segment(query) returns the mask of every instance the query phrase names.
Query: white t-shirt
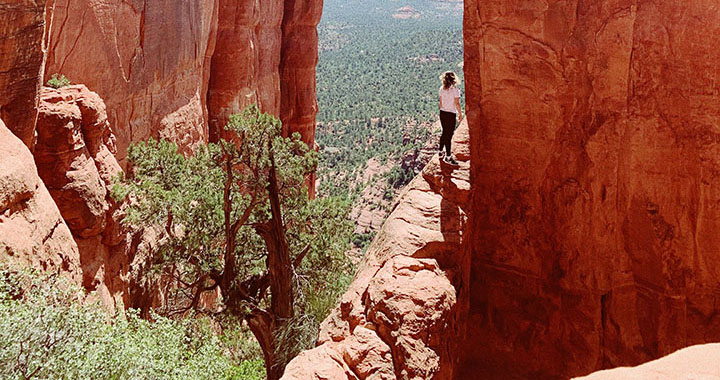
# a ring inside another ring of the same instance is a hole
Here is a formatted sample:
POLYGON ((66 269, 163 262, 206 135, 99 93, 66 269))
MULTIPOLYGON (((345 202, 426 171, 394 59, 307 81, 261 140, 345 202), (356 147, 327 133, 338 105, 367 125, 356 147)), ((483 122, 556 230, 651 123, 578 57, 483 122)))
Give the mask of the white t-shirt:
POLYGON ((455 86, 445 89, 441 86, 439 91, 439 95, 441 100, 441 110, 446 112, 457 113, 457 109, 455 103, 455 99, 460 98, 460 92, 455 86))

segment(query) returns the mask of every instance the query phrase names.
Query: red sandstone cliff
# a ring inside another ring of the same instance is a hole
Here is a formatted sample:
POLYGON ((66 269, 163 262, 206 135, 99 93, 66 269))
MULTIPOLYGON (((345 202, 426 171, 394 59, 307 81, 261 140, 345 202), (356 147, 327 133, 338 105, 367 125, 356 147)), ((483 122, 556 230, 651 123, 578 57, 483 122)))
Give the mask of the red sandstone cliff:
POLYGON ((561 378, 615 366, 636 364, 692 344, 720 340, 717 296, 720 286, 718 246, 720 183, 717 127, 720 123, 719 45, 720 9, 705 1, 504 1, 466 0, 465 5, 465 71, 473 166, 471 172, 473 188, 466 250, 472 258, 469 314, 465 321, 467 337, 462 346, 458 378, 561 378))
MULTIPOLYGON (((13 0, 0 2, 0 87, 2 95, 0 99, 0 116, 5 122, 10 130, 32 149, 35 133, 34 129, 37 116, 38 92, 42 84, 43 70, 45 62, 46 25, 45 0, 13 0)), ((55 0, 50 0, 48 6, 55 0)))
POLYGON ((458 304, 457 293, 467 286, 467 257, 462 254, 461 246, 470 189, 469 176, 469 140, 467 124, 463 123, 456 133, 453 148, 461 166, 455 169, 439 162, 437 155, 404 190, 392 212, 368 250, 349 289, 342 297, 339 304, 321 326, 319 346, 303 353, 289 363, 283 376, 285 380, 340 379, 453 379, 457 350, 458 316, 463 306, 458 304))
POLYGON ((109 121, 117 137, 118 159, 123 162, 129 142, 145 140, 150 137, 162 137, 170 139, 187 148, 207 140, 206 93, 217 22, 218 0, 180 1, 171 2, 155 0, 139 1, 58 0, 55 5, 46 71, 46 79, 56 72, 65 75, 74 83, 82 83, 100 95, 107 104, 109 121))
POLYGON ((321 16, 322 0, 276 0, 259 2, 252 0, 207 0, 170 3, 158 0, 138 1, 113 1, 80 0, 55 3, 46 74, 62 73, 75 83, 82 83, 98 93, 107 103, 109 121, 117 136, 118 160, 123 163, 128 143, 154 137, 168 138, 189 149, 213 136, 224 126, 230 114, 238 112, 251 103, 257 103, 263 110, 280 116, 288 130, 301 132, 305 141, 311 145, 314 141, 315 97, 315 68, 317 60, 317 33, 315 28, 321 16))
POLYGON ((318 56, 318 39, 316 27, 322 14, 322 0, 271 0, 259 2, 246 0, 220 0, 220 7, 216 47, 212 59, 209 89, 210 135, 215 140, 231 114, 236 113, 254 102, 265 112, 273 113, 281 118, 285 133, 299 132, 307 144, 312 147, 314 143, 315 121, 317 106, 315 91, 315 72, 318 56))
MULTIPOLYGON (((172 139, 187 151, 208 140, 210 120, 218 120, 255 102, 283 119, 289 131, 301 131, 307 144, 314 144, 315 92, 315 66, 317 59, 317 35, 315 28, 321 16, 322 0, 257 2, 253 0, 147 1, 94 0, 33 2, 24 0, 0 5, 0 19, 4 25, 0 31, 0 114, 13 122, 8 126, 32 148, 37 128, 38 144, 34 154, 41 175, 79 247, 83 283, 87 289, 98 290, 106 304, 114 304, 112 297, 121 297, 127 306, 144 307, 155 302, 143 284, 134 284, 133 274, 142 265, 141 254, 153 242, 146 232, 130 236, 117 225, 122 213, 108 195, 112 177, 120 172, 129 143, 151 137, 172 139), (45 79, 56 73, 66 75, 72 82, 86 84, 55 90, 45 88, 39 101, 44 71, 45 79), (238 95, 240 100, 222 98, 228 94, 238 95), (219 102, 224 108, 211 107, 219 102)), ((21 254, 8 250, 8 255, 21 254)))

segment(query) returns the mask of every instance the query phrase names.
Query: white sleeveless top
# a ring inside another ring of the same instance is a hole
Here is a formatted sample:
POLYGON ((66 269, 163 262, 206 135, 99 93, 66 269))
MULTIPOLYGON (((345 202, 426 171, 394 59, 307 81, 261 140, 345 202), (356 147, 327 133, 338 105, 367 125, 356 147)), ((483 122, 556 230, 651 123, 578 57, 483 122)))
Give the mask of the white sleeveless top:
POLYGON ((453 113, 457 113, 457 109, 455 105, 455 99, 460 98, 460 92, 455 86, 451 86, 449 89, 445 89, 441 86, 439 91, 439 95, 441 100, 441 111, 444 111, 453 113))

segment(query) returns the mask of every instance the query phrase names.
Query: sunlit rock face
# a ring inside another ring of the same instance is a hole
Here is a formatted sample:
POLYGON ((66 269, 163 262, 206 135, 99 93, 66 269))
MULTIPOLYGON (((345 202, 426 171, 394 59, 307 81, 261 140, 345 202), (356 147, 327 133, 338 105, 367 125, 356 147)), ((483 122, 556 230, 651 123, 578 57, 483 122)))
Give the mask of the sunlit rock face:
POLYGON ((456 378, 563 378, 621 365, 633 365, 661 356, 688 345, 720 340, 717 294, 720 287, 719 232, 720 208, 720 147, 718 143, 720 116, 719 58, 720 8, 707 1, 514 1, 466 0, 465 5, 465 73, 470 129, 472 197, 464 249, 472 259, 467 317, 463 317, 465 336, 456 378))
POLYGON ((575 380, 623 380, 627 379, 642 380, 664 380, 687 379, 715 379, 720 378, 720 368, 717 364, 720 360, 720 344, 714 343, 693 346, 680 350, 662 358, 634 367, 624 367, 596 372, 585 377, 577 378, 575 380))
POLYGON ((283 379, 287 380, 330 379, 452 379, 457 358, 456 354, 459 330, 458 317, 461 312, 458 296, 467 287, 468 261, 461 248, 469 194, 469 140, 467 124, 462 124, 456 133, 453 148, 460 165, 454 167, 441 163, 436 155, 421 172, 402 192, 393 210, 367 252, 352 283, 328 318, 322 324, 317 347, 303 353, 289 363, 283 379))
POLYGON ((58 73, 64 74, 74 83, 82 83, 100 95, 106 102, 109 121, 117 137, 118 159, 123 165, 129 143, 158 137, 173 140, 188 152, 211 137, 216 138, 230 115, 253 103, 281 118, 288 132, 300 132, 307 144, 314 144, 314 124, 317 108, 315 96, 315 67, 317 63, 317 27, 322 9, 322 0, 209 0, 170 2, 158 0, 136 1, 120 1, 80 0, 55 4, 45 77, 58 73))
POLYGON ((61 274, 79 284, 81 280, 80 259, 77 246, 57 207, 40 178, 31 153, 27 147, 0 120, 0 177, 0 264, 12 267, 17 266, 61 274))
POLYGON ((79 0, 75 1, 59 1, 55 4, 46 71, 46 78, 55 73, 66 75, 73 83, 81 83, 99 94, 107 105, 109 121, 117 137, 118 159, 124 161, 129 143, 159 137, 167 138, 176 142, 187 151, 207 140, 207 109, 205 105, 211 58, 213 52, 217 22, 218 0, 178 1, 142 0, 79 0))
MULTIPOLYGON (((42 83, 45 60, 46 26, 46 2, 41 0, 11 0, 0 3, 0 87, 2 95, 0 99, 0 116, 4 121, 9 129, 31 149, 34 143, 35 132, 34 128, 37 115, 38 94, 42 83)), ((54 0, 49 0, 47 5, 51 7, 54 0)))
POLYGON ((282 119, 285 133, 299 132, 306 143, 312 147, 314 143, 315 119, 317 108, 315 92, 315 71, 318 59, 318 38, 316 28, 322 14, 322 0, 270 0, 258 2, 251 0, 220 0, 217 42, 212 59, 209 93, 210 133, 212 139, 218 139, 230 115, 241 111, 250 104, 256 104, 265 112, 272 113, 282 119))

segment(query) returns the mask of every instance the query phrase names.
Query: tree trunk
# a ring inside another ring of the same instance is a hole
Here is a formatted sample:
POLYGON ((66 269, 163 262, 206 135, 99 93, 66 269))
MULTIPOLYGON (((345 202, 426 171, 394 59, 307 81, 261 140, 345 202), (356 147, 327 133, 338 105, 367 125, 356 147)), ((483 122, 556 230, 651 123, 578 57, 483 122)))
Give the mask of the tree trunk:
POLYGON ((261 347, 263 354, 265 364, 267 380, 279 380, 284 371, 285 364, 277 363, 276 349, 274 336, 276 329, 276 324, 274 318, 267 312, 263 310, 256 310, 246 317, 247 322, 256 339, 261 347))

